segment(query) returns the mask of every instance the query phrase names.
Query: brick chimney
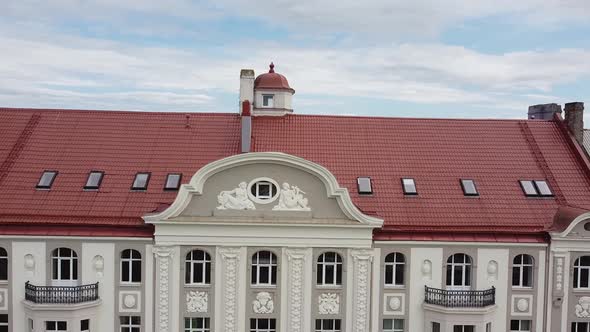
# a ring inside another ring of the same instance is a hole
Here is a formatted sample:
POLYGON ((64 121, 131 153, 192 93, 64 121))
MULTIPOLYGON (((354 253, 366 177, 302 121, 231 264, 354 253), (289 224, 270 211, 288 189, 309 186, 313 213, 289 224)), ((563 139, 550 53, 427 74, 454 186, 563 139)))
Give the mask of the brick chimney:
POLYGON ((241 109, 241 152, 244 153, 250 152, 251 148, 251 141, 252 129, 251 114, 250 112, 251 108, 251 104, 247 99, 241 103, 242 108, 241 109))
POLYGON ((572 102, 570 103, 566 103, 564 108, 565 112, 565 117, 564 121, 572 135, 573 135, 580 145, 583 145, 583 133, 584 127, 583 120, 584 102, 572 102))
POLYGON ((541 104, 537 105, 529 106, 528 111, 528 119, 543 120, 553 120, 555 113, 561 114, 562 110, 560 105, 553 103, 549 104, 541 104))
POLYGON ((240 115, 243 110, 243 102, 248 100, 250 107, 249 112, 253 110, 251 108, 254 103, 254 85, 255 75, 254 70, 250 69, 242 69, 240 73, 240 85, 239 98, 240 115))

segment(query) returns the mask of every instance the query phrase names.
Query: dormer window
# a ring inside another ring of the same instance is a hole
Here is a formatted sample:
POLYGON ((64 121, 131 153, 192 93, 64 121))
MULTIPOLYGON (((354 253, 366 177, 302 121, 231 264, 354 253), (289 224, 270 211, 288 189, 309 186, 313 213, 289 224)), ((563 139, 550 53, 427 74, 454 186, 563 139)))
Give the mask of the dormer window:
POLYGON ((274 95, 270 94, 264 94, 263 93, 262 98, 263 107, 273 108, 274 106, 274 95))
POLYGON ((54 180, 57 175, 57 171, 44 171, 40 178, 38 183, 36 187, 38 189, 50 189, 54 180))

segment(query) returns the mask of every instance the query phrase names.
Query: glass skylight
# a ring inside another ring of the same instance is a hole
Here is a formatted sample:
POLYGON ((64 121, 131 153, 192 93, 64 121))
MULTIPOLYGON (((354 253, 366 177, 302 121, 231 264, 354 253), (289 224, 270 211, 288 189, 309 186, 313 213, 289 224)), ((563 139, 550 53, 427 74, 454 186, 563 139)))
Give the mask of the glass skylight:
POLYGON ((372 186, 371 179, 368 177, 358 177, 357 180, 358 190, 359 194, 372 194, 372 186))
POLYGON ((99 188, 103 178, 104 172, 98 171, 93 171, 89 173, 86 184, 83 189, 97 189, 99 188))
POLYGON ((134 180, 132 187, 132 190, 146 190, 148 185, 150 174, 151 173, 137 173, 134 180))
POLYGON ((36 188, 41 189, 50 189, 58 173, 57 171, 44 171, 40 178, 36 188))
POLYGON ((474 180, 468 179, 461 179, 461 185, 465 196, 477 196, 479 195, 476 187, 475 184, 474 180))
POLYGON ((171 173, 167 175, 166 181, 164 189, 167 190, 176 190, 179 188, 182 175, 182 174, 171 173))
POLYGON ((413 178, 402 178, 402 185, 404 193, 404 194, 409 195, 417 195, 417 188, 415 182, 413 178))

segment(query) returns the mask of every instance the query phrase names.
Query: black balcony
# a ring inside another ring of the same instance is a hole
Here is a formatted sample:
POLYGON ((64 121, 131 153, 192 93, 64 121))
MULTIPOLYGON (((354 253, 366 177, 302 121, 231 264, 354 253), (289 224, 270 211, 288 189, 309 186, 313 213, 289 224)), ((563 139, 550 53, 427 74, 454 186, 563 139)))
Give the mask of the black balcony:
POLYGON ((495 288, 493 287, 487 290, 447 290, 432 288, 425 286, 425 303, 451 308, 481 308, 495 304, 495 288))
POLYGON ((66 286, 36 286, 27 282, 25 285, 25 300, 38 304, 76 304, 94 301, 99 299, 98 287, 98 283, 86 285, 68 287, 66 286))

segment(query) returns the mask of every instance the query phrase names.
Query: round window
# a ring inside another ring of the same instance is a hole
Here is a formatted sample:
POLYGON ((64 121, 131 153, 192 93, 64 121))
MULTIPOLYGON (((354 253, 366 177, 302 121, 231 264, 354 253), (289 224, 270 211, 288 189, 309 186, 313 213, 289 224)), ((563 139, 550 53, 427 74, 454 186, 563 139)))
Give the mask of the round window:
POLYGON ((278 183, 270 178, 257 178, 259 179, 252 180, 248 186, 248 194, 251 200, 257 203, 262 204, 266 204, 272 202, 277 199, 279 194, 278 187, 278 183))
POLYGON ((590 222, 588 222, 584 224, 584 228, 586 231, 590 231, 590 222))

